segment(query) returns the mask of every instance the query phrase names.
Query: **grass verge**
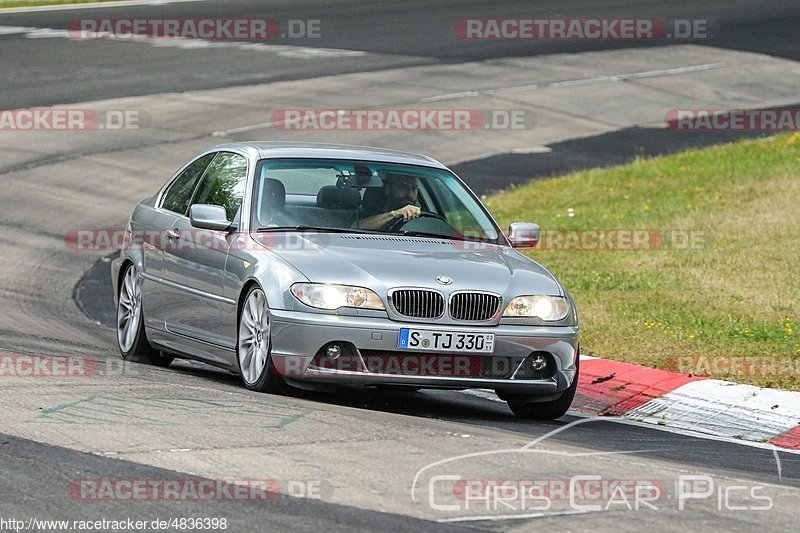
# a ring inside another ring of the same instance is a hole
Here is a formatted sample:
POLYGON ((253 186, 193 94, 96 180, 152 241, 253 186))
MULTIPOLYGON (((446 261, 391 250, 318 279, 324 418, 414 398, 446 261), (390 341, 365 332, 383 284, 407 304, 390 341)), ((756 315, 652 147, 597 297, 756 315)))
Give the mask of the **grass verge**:
POLYGON ((800 140, 800 132, 763 140, 745 141, 651 159, 641 159, 620 167, 588 170, 511 188, 486 199, 486 205, 501 224, 522 220, 540 223, 543 231, 541 247, 525 253, 551 270, 574 296, 581 320, 581 352, 649 366, 772 387, 800 390, 800 140))

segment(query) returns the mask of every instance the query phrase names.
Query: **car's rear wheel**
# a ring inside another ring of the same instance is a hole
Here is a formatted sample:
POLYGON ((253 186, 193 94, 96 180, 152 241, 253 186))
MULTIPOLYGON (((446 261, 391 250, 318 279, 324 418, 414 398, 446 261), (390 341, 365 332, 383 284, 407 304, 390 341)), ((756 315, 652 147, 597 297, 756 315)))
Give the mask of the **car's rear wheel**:
POLYGON ((123 274, 119 290, 117 312, 117 334, 118 346, 123 359, 134 362, 149 363, 158 366, 168 366, 175 358, 163 355, 149 344, 145 333, 142 306, 142 298, 141 281, 136 268, 133 264, 128 264, 123 274))
POLYGON ((520 398, 508 399, 507 402, 512 412, 519 418, 538 420, 554 420, 559 418, 566 414, 572 403, 577 390, 579 369, 576 366, 576 371, 574 379, 570 386, 566 389, 555 399, 541 402, 537 402, 520 398))
POLYGON ((285 381, 278 373, 271 358, 272 345, 271 340, 271 326, 270 315, 265 295, 259 287, 253 286, 246 295, 239 314, 237 350, 237 361, 244 384, 249 390, 281 394, 286 392, 289 388, 285 381))

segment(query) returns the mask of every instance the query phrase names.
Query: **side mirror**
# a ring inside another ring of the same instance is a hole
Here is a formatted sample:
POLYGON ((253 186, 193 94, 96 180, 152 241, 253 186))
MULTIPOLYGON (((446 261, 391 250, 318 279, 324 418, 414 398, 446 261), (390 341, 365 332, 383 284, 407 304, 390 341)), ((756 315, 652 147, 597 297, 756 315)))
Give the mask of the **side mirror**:
POLYGON ((509 239, 514 248, 532 248, 536 246, 540 239, 540 228, 538 224, 522 222, 510 223, 509 230, 509 239))
POLYGON ((224 208, 218 205, 202 204, 195 204, 190 207, 189 213, 190 223, 193 227, 204 229, 223 231, 229 229, 232 224, 227 218, 226 212, 224 208))

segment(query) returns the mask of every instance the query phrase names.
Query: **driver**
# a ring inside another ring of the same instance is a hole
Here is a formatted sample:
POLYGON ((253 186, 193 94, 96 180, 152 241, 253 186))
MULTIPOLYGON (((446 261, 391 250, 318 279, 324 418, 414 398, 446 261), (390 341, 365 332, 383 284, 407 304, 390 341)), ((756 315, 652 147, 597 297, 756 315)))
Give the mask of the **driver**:
POLYGON ((362 229, 385 230, 389 228, 394 221, 402 218, 406 222, 420 216, 421 209, 416 204, 418 199, 419 179, 415 176, 399 174, 389 174, 384 179, 385 201, 376 214, 367 217, 356 221, 354 227, 362 229))

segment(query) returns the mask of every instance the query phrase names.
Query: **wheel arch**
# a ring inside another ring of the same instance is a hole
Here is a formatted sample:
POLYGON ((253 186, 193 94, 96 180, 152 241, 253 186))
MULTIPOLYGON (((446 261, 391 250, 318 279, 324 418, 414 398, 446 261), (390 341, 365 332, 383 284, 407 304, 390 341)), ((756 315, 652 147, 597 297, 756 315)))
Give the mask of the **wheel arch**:
POLYGON ((127 257, 121 262, 119 270, 117 274, 115 299, 118 299, 121 288, 122 290, 122 285, 123 279, 126 273, 129 266, 135 266, 135 262, 127 257))
POLYGON ((269 300, 263 288, 259 282, 255 279, 251 278, 246 281, 243 286, 239 294, 237 301, 237 335, 238 333, 238 324, 241 317, 242 308, 246 297, 250 292, 253 287, 258 287, 262 291, 267 302, 267 307, 269 310, 269 300))

